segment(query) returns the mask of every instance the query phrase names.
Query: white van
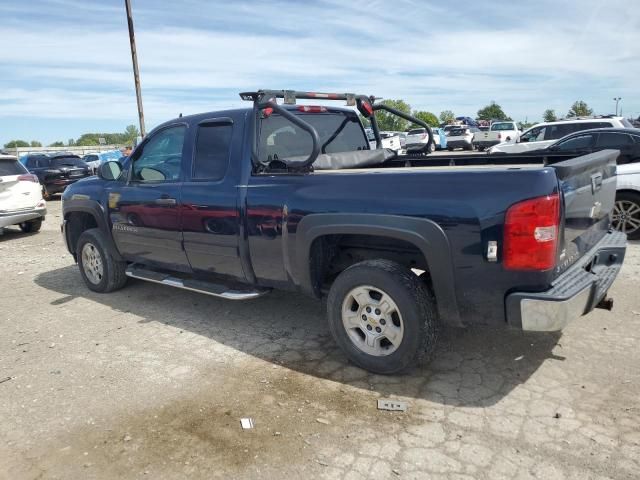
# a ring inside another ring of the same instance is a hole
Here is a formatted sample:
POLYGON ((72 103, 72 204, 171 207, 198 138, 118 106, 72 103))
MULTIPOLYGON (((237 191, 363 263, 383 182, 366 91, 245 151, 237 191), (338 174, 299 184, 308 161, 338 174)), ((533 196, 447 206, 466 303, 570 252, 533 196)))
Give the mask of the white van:
POLYGON ((534 126, 522 133, 515 143, 509 144, 499 144, 489 148, 486 152, 490 154, 499 153, 518 153, 545 148, 553 143, 557 140, 565 136, 578 131, 597 128, 607 128, 611 127, 620 128, 633 128, 633 125, 623 117, 605 116, 597 117, 580 117, 549 122, 540 123, 534 126))

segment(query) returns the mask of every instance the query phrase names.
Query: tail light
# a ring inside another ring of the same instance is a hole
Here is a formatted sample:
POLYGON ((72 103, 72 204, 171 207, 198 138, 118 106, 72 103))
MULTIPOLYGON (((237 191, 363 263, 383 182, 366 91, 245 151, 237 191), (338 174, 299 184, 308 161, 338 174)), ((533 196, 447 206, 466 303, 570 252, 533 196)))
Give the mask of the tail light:
POLYGON ((39 183, 39 180, 37 176, 32 174, 24 174, 17 177, 18 182, 19 181, 23 181, 30 182, 39 183))
POLYGON ((556 263, 556 257, 560 216, 560 201, 558 193, 552 195, 538 197, 514 204, 507 210, 504 231, 504 249, 503 262, 506 269, 513 270, 524 270, 543 271, 552 269, 556 263))
POLYGON ((421 139, 425 139, 427 138, 427 134, 425 133, 424 132, 421 136, 421 139))
POLYGON ((322 106, 315 106, 301 105, 297 108, 299 112, 312 113, 322 113, 327 112, 327 108, 322 106))
POLYGON ((273 111, 273 109, 272 107, 268 107, 263 109, 262 110, 262 117, 263 119, 267 118, 272 115, 273 111))

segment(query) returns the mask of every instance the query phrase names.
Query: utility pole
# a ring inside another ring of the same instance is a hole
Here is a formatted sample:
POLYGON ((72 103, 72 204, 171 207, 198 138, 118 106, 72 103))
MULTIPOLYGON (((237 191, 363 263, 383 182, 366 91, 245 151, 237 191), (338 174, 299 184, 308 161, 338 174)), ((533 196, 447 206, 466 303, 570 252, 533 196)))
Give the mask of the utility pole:
POLYGON ((616 116, 618 116, 618 105, 620 101, 621 99, 622 101, 622 97, 614 97, 613 99, 616 103, 616 116))
POLYGON ((143 138, 146 134, 145 129, 144 117, 141 93, 137 55, 134 30, 130 0, 125 0, 126 13, 127 17, 129 35, 133 68, 135 88, 136 92, 140 129, 140 134, 143 138))

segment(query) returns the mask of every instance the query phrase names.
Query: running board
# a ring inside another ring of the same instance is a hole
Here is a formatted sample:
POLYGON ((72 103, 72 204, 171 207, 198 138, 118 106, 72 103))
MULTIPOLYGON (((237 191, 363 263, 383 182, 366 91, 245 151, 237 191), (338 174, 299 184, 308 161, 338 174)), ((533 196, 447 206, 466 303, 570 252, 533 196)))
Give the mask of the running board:
POLYGON ((247 300, 257 298, 269 292, 269 290, 265 289, 244 290, 232 288, 222 285, 199 280, 178 278, 170 274, 156 271, 134 265, 129 266, 126 271, 127 276, 133 278, 183 289, 231 300, 247 300))

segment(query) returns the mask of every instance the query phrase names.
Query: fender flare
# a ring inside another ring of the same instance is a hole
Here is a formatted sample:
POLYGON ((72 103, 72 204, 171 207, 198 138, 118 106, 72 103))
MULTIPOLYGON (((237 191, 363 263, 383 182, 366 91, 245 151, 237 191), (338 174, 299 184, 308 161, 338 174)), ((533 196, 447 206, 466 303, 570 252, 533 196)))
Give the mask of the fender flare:
POLYGON ((446 324, 454 326, 463 326, 459 312, 455 288, 455 279, 451 249, 447 236, 439 225, 428 219, 382 214, 341 214, 311 214, 304 217, 300 222, 296 233, 295 248, 290 258, 291 264, 295 266, 295 280, 305 292, 315 296, 311 271, 310 252, 312 244, 316 239, 325 235, 346 234, 355 234, 387 237, 405 241, 417 247, 426 259, 433 283, 440 318, 446 324))
POLYGON ((69 251, 75 258, 76 254, 69 242, 67 224, 68 216, 76 212, 88 213, 92 215, 96 221, 97 226, 104 235, 106 241, 115 259, 119 261, 124 261, 112 237, 105 211, 102 205, 97 201, 89 199, 81 199, 73 198, 65 200, 63 210, 63 235, 69 251))

